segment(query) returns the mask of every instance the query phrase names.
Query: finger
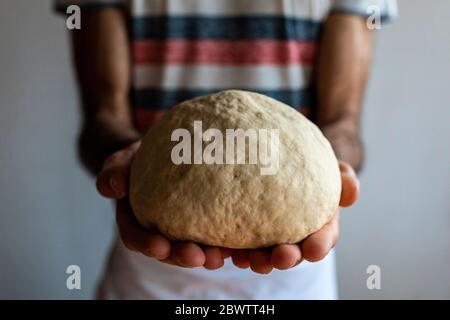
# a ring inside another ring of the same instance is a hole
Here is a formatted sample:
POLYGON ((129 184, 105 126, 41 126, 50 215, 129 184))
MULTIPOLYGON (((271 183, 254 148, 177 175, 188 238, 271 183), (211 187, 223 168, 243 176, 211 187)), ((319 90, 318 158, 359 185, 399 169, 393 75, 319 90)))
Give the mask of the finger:
POLYGON ((97 189, 101 195, 108 198, 121 199, 125 197, 128 193, 129 167, 130 166, 117 166, 105 169, 100 172, 97 178, 97 189))
POLYGON ((169 257, 171 249, 170 242, 164 237, 161 234, 153 232, 142 227, 132 213, 131 210, 125 200, 118 201, 116 212, 116 219, 119 231, 119 233, 124 244, 130 250, 139 252, 147 256, 159 259, 164 259, 169 257))
POLYGON ((252 270, 253 271, 257 273, 263 274, 267 274, 271 272, 273 268, 271 264, 270 258, 270 254, 267 250, 263 250, 257 249, 255 250, 250 250, 249 256, 250 262, 250 266, 252 270))
POLYGON ((192 242, 181 242, 172 244, 172 250, 171 257, 174 262, 181 266, 186 267, 192 268, 196 267, 200 267, 204 265, 206 258, 204 253, 202 249, 196 244, 192 242))
POLYGON ((342 188, 340 202, 340 206, 347 207, 353 205, 356 201, 359 196, 359 189, 360 191, 359 181, 352 167, 346 163, 341 161, 339 164, 339 167, 341 172, 342 188))
POLYGON ((234 265, 240 268, 245 269, 249 268, 250 267, 250 263, 249 254, 248 250, 242 249, 235 249, 237 250, 232 250, 232 261, 234 265))
POLYGON ((232 249, 227 248, 223 248, 222 246, 221 250, 222 254, 222 258, 225 259, 229 258, 232 254, 232 249))
POLYGON ((304 240, 300 244, 301 251, 303 258, 310 262, 314 262, 322 260, 326 256, 336 243, 338 239, 339 235, 339 212, 337 212, 332 219, 332 220, 325 225, 318 231, 312 234, 304 240))
POLYGON ((106 197, 118 199, 125 197, 128 193, 129 172, 132 159, 138 148, 139 148, 140 142, 136 142, 126 148, 116 152, 106 159, 102 169, 97 177, 96 186, 100 194, 106 197))
POLYGON ((224 259, 222 256, 222 250, 218 247, 207 247, 204 249, 204 253, 206 258, 205 260, 204 267, 209 270, 214 270, 220 268, 224 265, 224 259))
POLYGON ((277 246, 272 250, 271 257, 271 263, 274 268, 281 270, 283 270, 291 268, 297 264, 301 260, 302 256, 299 246, 296 244, 283 244, 277 246))

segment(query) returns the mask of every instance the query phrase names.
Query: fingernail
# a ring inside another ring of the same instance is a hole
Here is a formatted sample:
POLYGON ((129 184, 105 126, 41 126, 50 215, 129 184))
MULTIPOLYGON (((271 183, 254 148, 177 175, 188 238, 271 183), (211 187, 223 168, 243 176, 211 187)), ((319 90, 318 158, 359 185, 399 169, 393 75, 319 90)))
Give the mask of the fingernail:
POLYGON ((298 266, 304 259, 302 258, 295 263, 294 264, 291 268, 298 266))

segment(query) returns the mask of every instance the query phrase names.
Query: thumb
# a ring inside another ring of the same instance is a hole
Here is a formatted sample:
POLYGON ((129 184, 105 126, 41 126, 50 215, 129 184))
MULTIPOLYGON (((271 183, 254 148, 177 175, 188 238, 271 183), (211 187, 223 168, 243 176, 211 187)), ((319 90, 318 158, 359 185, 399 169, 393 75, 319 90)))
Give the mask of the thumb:
POLYGON ((339 167, 341 172, 342 188, 340 202, 340 206, 347 207, 353 205, 356 201, 359 196, 360 188, 359 181, 353 168, 348 164, 340 160, 339 167))
POLYGON ((96 187, 100 194, 108 198, 119 199, 125 197, 128 193, 129 179, 131 162, 140 145, 140 141, 138 141, 121 150, 114 153, 106 159, 101 170, 96 179, 96 187))

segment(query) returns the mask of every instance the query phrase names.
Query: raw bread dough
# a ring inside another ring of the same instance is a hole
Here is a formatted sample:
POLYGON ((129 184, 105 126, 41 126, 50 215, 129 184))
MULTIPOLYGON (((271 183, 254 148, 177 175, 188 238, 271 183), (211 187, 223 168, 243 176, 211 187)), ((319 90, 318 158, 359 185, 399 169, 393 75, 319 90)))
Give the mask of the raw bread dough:
POLYGON ((285 243, 296 243, 319 229, 328 222, 338 207, 341 189, 340 173, 337 160, 328 141, 314 124, 294 109, 267 96, 247 91, 229 90, 183 102, 170 109, 146 134, 132 164, 130 186, 130 202, 135 215, 142 226, 158 230, 171 240, 185 240, 210 245, 234 248, 256 248, 285 243), (193 134, 193 121, 202 121, 204 131, 209 128, 217 128, 223 132, 227 129, 279 129, 279 171, 273 175, 261 175, 260 164, 174 164, 171 159, 171 151, 178 141, 171 141, 172 131, 178 128, 186 128, 193 134))

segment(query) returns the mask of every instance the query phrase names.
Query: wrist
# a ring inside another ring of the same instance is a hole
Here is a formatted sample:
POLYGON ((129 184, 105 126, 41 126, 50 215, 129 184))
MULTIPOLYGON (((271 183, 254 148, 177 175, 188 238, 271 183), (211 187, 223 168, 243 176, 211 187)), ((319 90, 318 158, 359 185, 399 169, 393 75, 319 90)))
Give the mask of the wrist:
POLYGON ((330 124, 321 128, 322 132, 327 138, 332 146, 337 158, 350 164, 357 173, 360 170, 364 159, 364 148, 357 124, 349 125, 342 122, 333 124, 330 124))
POLYGON ((84 120, 78 141, 78 149, 81 162, 87 168, 89 172, 95 175, 101 170, 104 160, 113 153, 133 143, 141 138, 140 134, 133 125, 130 115, 121 115, 103 110, 84 120))

